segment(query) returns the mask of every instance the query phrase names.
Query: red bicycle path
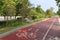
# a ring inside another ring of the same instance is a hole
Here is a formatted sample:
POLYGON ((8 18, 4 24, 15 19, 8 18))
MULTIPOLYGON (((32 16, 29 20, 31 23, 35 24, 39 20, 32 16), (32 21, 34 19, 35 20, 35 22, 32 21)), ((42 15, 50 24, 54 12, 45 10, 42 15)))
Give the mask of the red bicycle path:
POLYGON ((0 40, 42 40, 47 31, 52 23, 53 23, 51 30, 50 30, 45 39, 46 40, 47 40, 51 37, 60 37, 60 29, 57 28, 59 28, 58 25, 54 24, 55 23, 59 23, 58 18, 51 18, 47 20, 42 22, 37 23, 28 27, 21 29, 17 30, 17 31, 6 36, 2 38, 0 38, 0 40), (55 21, 53 24, 54 19, 55 21))

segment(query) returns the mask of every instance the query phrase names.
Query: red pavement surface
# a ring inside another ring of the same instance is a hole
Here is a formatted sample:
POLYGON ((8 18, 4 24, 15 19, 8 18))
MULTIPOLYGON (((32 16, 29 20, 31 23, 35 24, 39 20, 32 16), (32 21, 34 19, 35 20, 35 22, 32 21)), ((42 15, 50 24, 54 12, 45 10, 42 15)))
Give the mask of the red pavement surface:
MULTIPOLYGON (((55 20, 55 23, 58 23, 58 18, 52 18, 45 21, 39 23, 37 23, 28 27, 22 29, 20 29, 13 33, 11 33, 10 35, 8 35, 2 38, 0 38, 0 40, 42 40, 49 27, 49 28, 53 21, 55 20), (56 20, 55 19, 56 19, 56 20)), ((58 26, 55 25, 52 26, 51 30, 49 32, 46 37, 45 40, 48 40, 50 37, 60 37, 60 29, 58 30, 58 26)))

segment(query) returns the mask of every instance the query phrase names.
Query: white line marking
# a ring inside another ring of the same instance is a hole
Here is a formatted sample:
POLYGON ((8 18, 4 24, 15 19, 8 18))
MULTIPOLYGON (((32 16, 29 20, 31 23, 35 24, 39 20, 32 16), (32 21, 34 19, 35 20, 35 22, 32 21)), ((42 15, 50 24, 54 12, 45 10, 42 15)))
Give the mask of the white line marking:
POLYGON ((46 37, 52 27, 53 23, 54 25, 55 20, 53 20, 53 22, 48 29, 42 40, 45 40, 46 37))

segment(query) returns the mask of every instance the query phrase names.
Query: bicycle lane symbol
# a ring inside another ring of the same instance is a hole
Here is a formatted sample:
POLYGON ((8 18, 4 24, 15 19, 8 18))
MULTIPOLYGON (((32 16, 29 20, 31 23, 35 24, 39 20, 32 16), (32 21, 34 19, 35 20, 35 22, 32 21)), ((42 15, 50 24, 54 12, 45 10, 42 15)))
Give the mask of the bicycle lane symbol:
POLYGON ((24 37, 26 39, 35 39, 36 37, 36 33, 31 32, 30 34, 28 31, 29 30, 19 30, 17 34, 15 35, 19 38, 23 38, 24 37))

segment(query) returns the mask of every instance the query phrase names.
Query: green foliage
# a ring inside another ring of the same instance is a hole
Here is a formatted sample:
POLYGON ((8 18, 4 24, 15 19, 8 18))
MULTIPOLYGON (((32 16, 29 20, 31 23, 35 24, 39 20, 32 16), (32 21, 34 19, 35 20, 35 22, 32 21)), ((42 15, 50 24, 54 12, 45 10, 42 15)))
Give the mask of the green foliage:
POLYGON ((44 10, 41 8, 42 7, 38 5, 37 7, 32 7, 30 12, 32 19, 38 19, 46 17, 45 16, 44 10))
POLYGON ((58 8, 57 15, 59 15, 60 17, 60 0, 55 0, 57 4, 58 8))
POLYGON ((58 14, 60 17, 60 10, 58 10, 57 12, 57 16, 58 14))
MULTIPOLYGON (((3 15, 4 17, 7 16, 11 16, 9 17, 14 16, 22 16, 22 23, 24 21, 25 17, 28 17, 30 19, 39 19, 45 17, 47 15, 51 16, 52 14, 53 16, 53 12, 51 10, 47 10, 46 14, 43 9, 42 9, 40 5, 39 5, 36 7, 32 7, 33 5, 28 1, 30 0, 0 0, 0 15, 3 15)), ((8 20, 8 19, 7 18, 7 20, 8 20)))
POLYGON ((43 9, 42 9, 40 5, 39 4, 36 8, 36 12, 38 13, 39 18, 44 18, 45 17, 45 13, 43 9))
POLYGON ((55 0, 58 6, 59 5, 60 5, 60 4, 59 4, 60 0, 55 0))
MULTIPOLYGON (((32 6, 30 2, 28 1, 30 0, 24 0, 26 1, 22 0, 0 0, 0 5, 1 3, 0 7, 1 11, 0 9, 0 15, 7 16, 18 16, 18 15, 22 16, 22 21, 24 21, 24 17, 32 18, 32 16, 35 16, 37 18, 45 17, 45 13, 43 9, 42 9, 40 5, 39 5, 36 7, 30 7, 32 6)), ((50 14, 49 13, 49 15, 50 15, 50 14)))
POLYGON ((3 13, 3 8, 4 4, 3 0, 0 0, 0 17, 3 13))
POLYGON ((50 9, 46 10, 46 14, 45 12, 46 17, 50 17, 54 16, 54 12, 50 9))
POLYGON ((31 15, 32 19, 36 19, 37 18, 37 14, 36 10, 32 9, 31 10, 31 15))
POLYGON ((5 5, 4 10, 6 14, 4 15, 9 16, 15 15, 15 2, 12 0, 5 0, 5 5))
POLYGON ((44 13, 44 11, 39 4, 36 8, 36 12, 42 14, 44 13))

